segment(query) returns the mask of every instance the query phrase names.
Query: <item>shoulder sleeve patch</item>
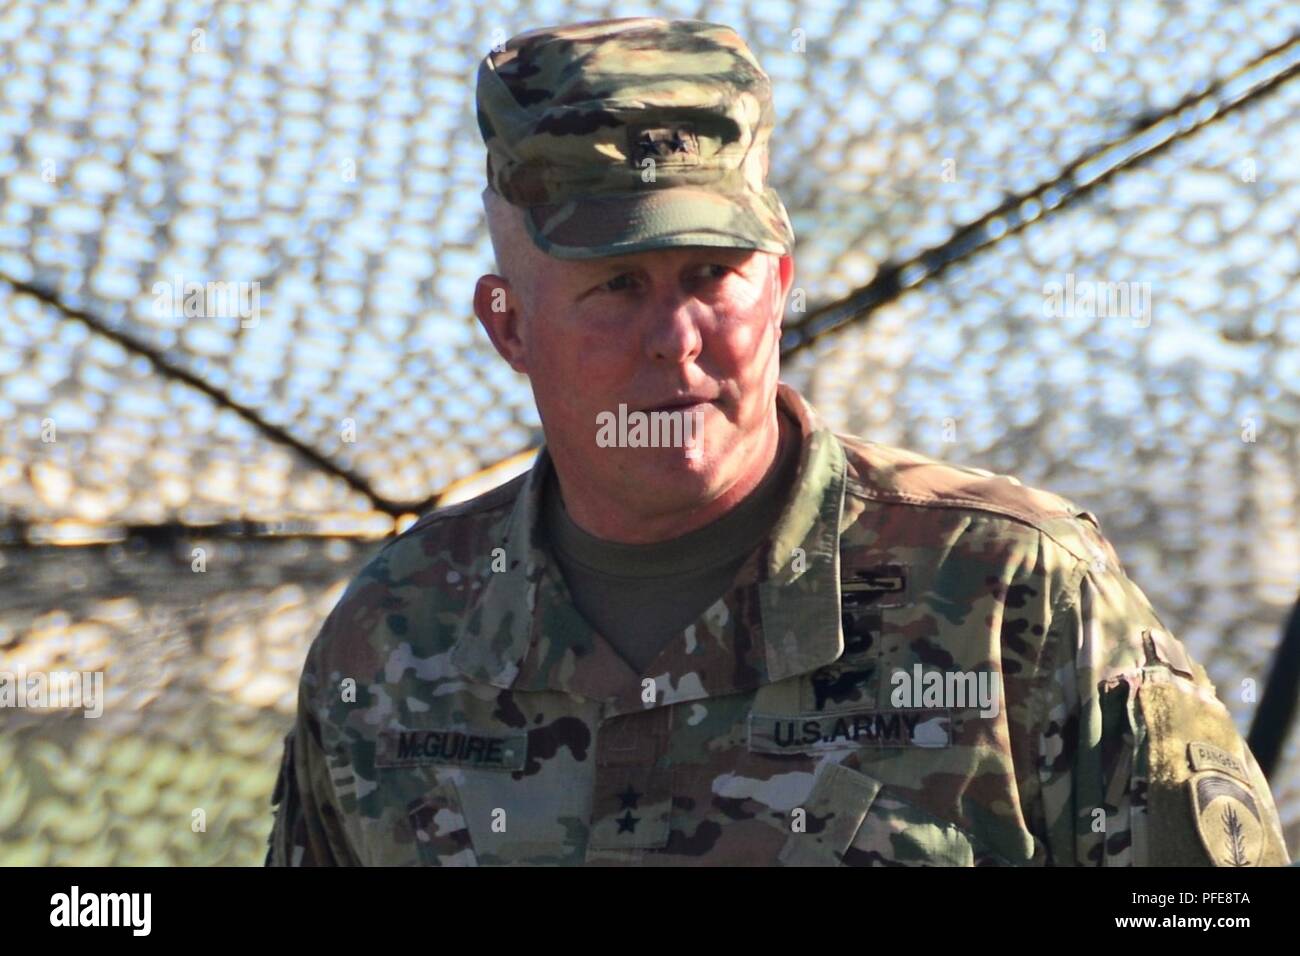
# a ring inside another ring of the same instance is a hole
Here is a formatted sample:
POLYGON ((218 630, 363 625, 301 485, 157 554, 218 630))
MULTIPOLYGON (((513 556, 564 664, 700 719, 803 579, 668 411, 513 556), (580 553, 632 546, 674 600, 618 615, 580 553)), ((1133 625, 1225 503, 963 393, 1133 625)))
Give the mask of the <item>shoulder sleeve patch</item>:
POLYGON ((1137 692, 1147 751, 1148 786, 1144 833, 1135 835, 1136 862, 1152 865, 1221 866, 1279 866, 1288 862, 1279 824, 1266 781, 1250 768, 1244 745, 1228 710, 1218 700, 1211 700, 1184 687, 1177 678, 1167 680, 1144 680, 1137 692))
POLYGON ((1245 764, 1226 751, 1204 741, 1194 741, 1188 745, 1188 756, 1190 765, 1193 772, 1212 770, 1228 773, 1244 783, 1250 784, 1250 774, 1245 764))
POLYGON ((1251 787, 1217 770, 1193 773, 1188 783, 1197 832, 1214 865, 1240 867, 1262 865, 1265 853, 1265 823, 1261 809, 1251 787))

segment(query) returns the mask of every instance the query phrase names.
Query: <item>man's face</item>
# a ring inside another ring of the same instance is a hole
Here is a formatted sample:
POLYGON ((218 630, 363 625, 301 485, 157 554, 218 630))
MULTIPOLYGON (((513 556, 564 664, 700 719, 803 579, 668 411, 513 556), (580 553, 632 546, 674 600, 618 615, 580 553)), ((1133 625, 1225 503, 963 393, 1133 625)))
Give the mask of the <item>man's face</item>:
POLYGON ((774 435, 781 316, 793 276, 793 259, 751 250, 689 247, 586 260, 561 260, 530 250, 531 268, 521 290, 493 275, 480 280, 475 307, 508 362, 529 376, 551 453, 562 476, 579 475, 578 487, 599 487, 616 499, 643 504, 648 510, 665 512, 705 504, 729 489, 761 453, 764 438, 774 435), (618 417, 620 403, 630 412, 678 411, 698 422, 698 451, 688 455, 683 447, 602 447, 598 440, 602 412, 618 417), (501 299, 518 312, 517 323, 502 317, 501 299), (503 287, 508 291, 496 294, 497 312, 491 313, 492 291, 503 287))

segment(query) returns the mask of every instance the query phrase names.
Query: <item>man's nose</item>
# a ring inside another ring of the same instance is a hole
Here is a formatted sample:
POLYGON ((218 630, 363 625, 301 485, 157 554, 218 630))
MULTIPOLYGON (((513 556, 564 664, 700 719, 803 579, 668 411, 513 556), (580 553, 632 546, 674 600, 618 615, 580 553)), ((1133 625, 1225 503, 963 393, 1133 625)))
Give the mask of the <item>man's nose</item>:
POLYGON ((651 358, 680 363, 688 360, 699 354, 702 344, 700 326, 702 305, 698 300, 681 290, 670 290, 646 305, 650 312, 646 337, 646 350, 651 358))

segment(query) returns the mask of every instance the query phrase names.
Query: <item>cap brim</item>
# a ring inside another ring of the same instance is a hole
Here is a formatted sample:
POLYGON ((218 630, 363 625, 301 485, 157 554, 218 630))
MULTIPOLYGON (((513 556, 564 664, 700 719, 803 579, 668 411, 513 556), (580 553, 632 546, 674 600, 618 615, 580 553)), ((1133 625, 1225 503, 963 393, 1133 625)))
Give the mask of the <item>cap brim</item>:
POLYGON ((531 240, 545 253, 560 259, 583 259, 686 246, 703 246, 753 249, 786 255, 793 250, 794 236, 785 210, 775 191, 769 187, 764 193, 727 194, 701 187, 675 186, 524 208, 524 218, 531 240))

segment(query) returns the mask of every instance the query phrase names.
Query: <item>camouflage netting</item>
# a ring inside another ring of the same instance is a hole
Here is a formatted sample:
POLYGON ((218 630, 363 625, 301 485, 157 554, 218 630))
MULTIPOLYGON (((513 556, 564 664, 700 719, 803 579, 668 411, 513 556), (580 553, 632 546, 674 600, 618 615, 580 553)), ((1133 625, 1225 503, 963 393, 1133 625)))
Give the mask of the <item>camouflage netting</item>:
MULTIPOLYGON (((605 4, 435 4, 286 0, 274 3, 29 3, 0 6, 0 670, 103 670, 107 702, 98 720, 68 711, 0 711, 0 863, 260 863, 270 822, 268 799, 305 649, 350 578, 389 532, 450 487, 461 498, 523 466, 541 433, 526 382, 496 359, 468 309, 473 280, 492 265, 479 202, 484 160, 472 109, 474 67, 489 45, 535 25, 643 12, 605 4), (258 317, 203 317, 155 308, 155 282, 260 282, 258 317)), ((1019 232, 994 218, 980 250, 953 243, 960 229, 1062 175, 1075 160, 1149 126, 1300 34, 1300 7, 1259 0, 1247 16, 1230 3, 998 4, 656 3, 653 12, 727 22, 747 38, 774 79, 778 121, 771 167, 798 234, 795 325, 929 249, 957 253, 952 268, 884 296, 883 306, 792 351, 784 372, 838 429, 1009 474, 1066 495, 1098 515, 1130 573, 1209 672, 1245 733, 1287 615, 1300 590, 1300 164, 1300 79, 1287 77, 1220 117, 1175 115, 1172 143, 1074 198, 1068 186, 1021 212, 1031 222, 1019 232), (1148 283, 1150 311, 1143 319, 1045 310, 1045 286, 1068 282, 1148 283)), ((1300 731, 1272 779, 1294 856, 1300 849, 1300 731)))

